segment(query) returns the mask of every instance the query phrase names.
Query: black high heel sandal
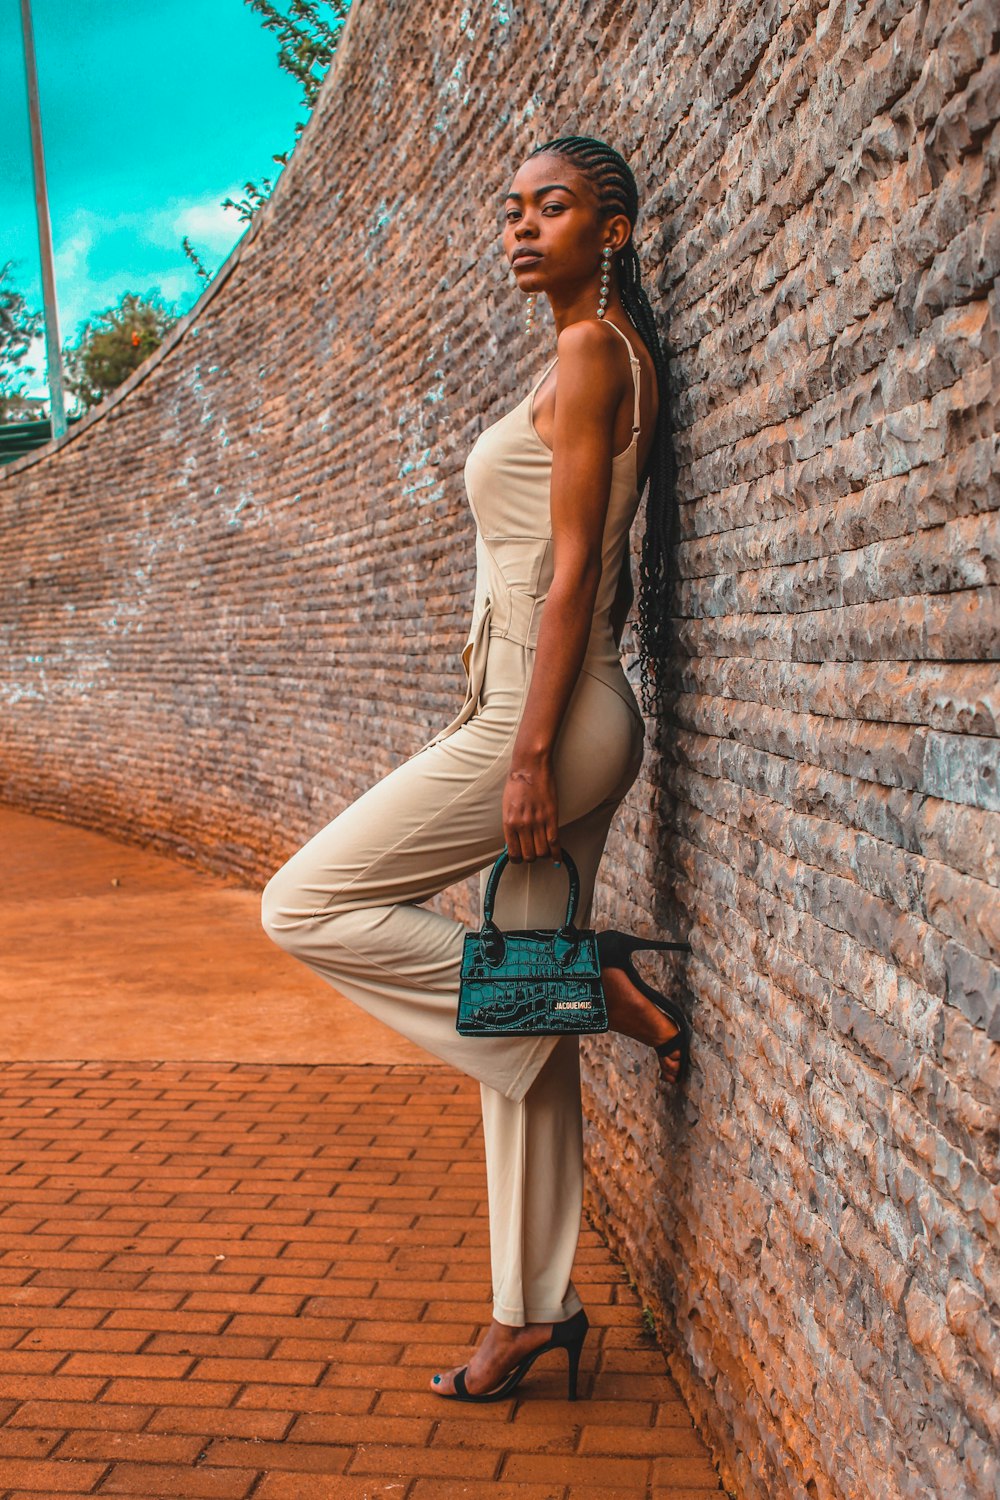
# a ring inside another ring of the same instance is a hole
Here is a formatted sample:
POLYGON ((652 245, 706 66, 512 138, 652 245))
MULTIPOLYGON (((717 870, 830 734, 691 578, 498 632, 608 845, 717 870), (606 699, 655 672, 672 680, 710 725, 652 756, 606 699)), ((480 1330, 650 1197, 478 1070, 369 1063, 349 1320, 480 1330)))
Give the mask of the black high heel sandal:
POLYGON ((665 950, 691 951, 691 943, 683 941, 664 941, 641 938, 629 933, 610 929, 596 934, 599 961, 602 968, 617 968, 624 972, 637 989, 663 1014, 677 1026, 677 1034, 653 1048, 658 1057, 667 1057, 679 1052, 678 1086, 683 1083, 689 1068, 692 1030, 690 1023, 676 1000, 653 989, 636 971, 632 961, 632 953, 644 950, 665 950))
POLYGON ((555 1324, 551 1338, 523 1360, 508 1374, 500 1385, 492 1390, 477 1395, 467 1390, 465 1379, 467 1366, 455 1373, 455 1392, 436 1392, 443 1399, 451 1399, 474 1403, 487 1403, 504 1399, 513 1392, 538 1358, 543 1354, 559 1348, 566 1349, 568 1360, 568 1401, 577 1400, 577 1380, 582 1347, 590 1324, 585 1312, 582 1308, 569 1319, 555 1324))

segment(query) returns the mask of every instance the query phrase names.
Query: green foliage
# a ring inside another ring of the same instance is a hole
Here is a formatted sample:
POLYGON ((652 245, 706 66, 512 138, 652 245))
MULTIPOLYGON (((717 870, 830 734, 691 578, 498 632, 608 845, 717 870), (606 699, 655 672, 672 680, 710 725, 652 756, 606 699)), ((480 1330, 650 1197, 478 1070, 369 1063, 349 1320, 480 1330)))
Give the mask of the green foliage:
MULTIPOLYGON (((250 9, 262 18, 264 29, 275 33, 279 39, 278 61, 281 68, 297 80, 302 88, 302 104, 311 112, 333 56, 350 7, 350 0, 256 0, 244 0, 250 9)), ((271 195, 275 182, 265 176, 260 183, 245 181, 244 196, 238 200, 228 197, 222 201, 221 207, 235 210, 241 223, 248 224, 271 195)), ((186 237, 182 242, 183 252, 193 264, 199 277, 207 283, 211 277, 186 237)), ((274 153, 271 159, 280 167, 287 166, 290 152, 274 153)), ((296 143, 305 127, 305 120, 295 123, 296 143)))
MULTIPOLYGON (((264 28, 275 33, 279 40, 278 62, 280 67, 298 81, 302 90, 302 102, 310 112, 314 106, 323 80, 331 62, 350 7, 350 0, 286 0, 283 7, 268 0, 244 0, 250 9, 262 17, 264 28)), ((263 178, 263 184, 245 183, 246 197, 238 202, 227 197, 222 206, 237 208, 241 222, 249 222, 274 189, 270 178, 263 178)), ((273 154, 271 159, 281 166, 287 165, 289 152, 273 154)), ((305 120, 295 123, 296 142, 305 128, 305 120)))
MULTIPOLYGON (((206 282, 211 279, 212 273, 208 271, 194 249, 188 236, 183 236, 181 243, 182 249, 194 266, 198 277, 206 282)), ((231 200, 226 200, 225 206, 231 200)))
MULTIPOLYGON (((84 411, 98 403, 132 373, 159 344, 180 316, 174 307, 165 303, 156 291, 144 296, 126 291, 117 304, 87 321, 74 344, 63 347, 65 384, 84 411)), ((244 0, 279 39, 278 64, 300 83, 304 107, 311 111, 335 51, 351 0, 244 0)), ((31 342, 43 330, 43 315, 29 310, 24 295, 11 283, 12 261, 0 267, 0 422, 17 402, 35 368, 23 362, 31 342)), ((248 180, 241 200, 225 199, 222 206, 235 209, 241 222, 248 224, 273 191, 273 181, 266 176, 260 185, 248 180)), ((180 246, 205 284, 212 277, 186 235, 180 246)), ((288 151, 271 156, 283 168, 289 159, 288 151)), ((296 141, 305 127, 305 120, 295 123, 296 141)))
POLYGON ((32 340, 42 333, 44 325, 42 313, 29 311, 26 299, 14 283, 12 273, 16 262, 8 261, 0 269, 0 422, 12 420, 15 408, 24 395, 24 388, 29 376, 35 374, 35 367, 25 363, 25 358, 32 340))
POLYGON ((159 345, 178 319, 177 311, 155 291, 144 296, 126 291, 117 306, 109 308, 86 322, 75 345, 64 347, 63 354, 67 385, 85 410, 97 404, 131 374, 159 345))
MULTIPOLYGON (((321 84, 331 61, 349 9, 349 0, 322 0, 322 4, 309 0, 285 0, 284 11, 270 0, 244 0, 250 9, 263 18, 264 29, 277 33, 279 40, 279 66, 297 80, 302 88, 304 105, 311 111, 315 103, 321 84)), ((304 127, 304 122, 296 126, 297 135, 304 127)))
POLYGON ((250 223, 254 214, 267 200, 273 188, 272 180, 265 177, 263 181, 265 191, 249 180, 245 184, 246 197, 238 201, 228 197, 223 201, 221 206, 225 208, 233 208, 237 210, 240 222, 250 223))

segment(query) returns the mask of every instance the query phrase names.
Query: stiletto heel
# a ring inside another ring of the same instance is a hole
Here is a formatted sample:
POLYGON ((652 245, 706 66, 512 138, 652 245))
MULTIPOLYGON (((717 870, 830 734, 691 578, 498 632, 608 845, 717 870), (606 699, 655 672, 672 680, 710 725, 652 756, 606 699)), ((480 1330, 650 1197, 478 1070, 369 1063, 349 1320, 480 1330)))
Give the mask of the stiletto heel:
POLYGON ((646 950, 664 951, 668 950, 691 951, 690 942, 646 939, 613 929, 597 933, 598 956, 602 968, 617 968, 624 972, 636 988, 677 1027, 677 1034, 653 1048, 659 1058, 679 1053, 678 1086, 683 1082, 688 1072, 690 1061, 691 1025, 677 1001, 652 988, 637 972, 632 962, 634 952, 646 950))
POLYGON ((567 1400, 576 1402, 577 1398, 577 1389, 579 1365, 582 1348, 582 1336, 579 1343, 573 1346, 567 1346, 568 1368, 568 1387, 567 1400))
POLYGON ((568 1366, 568 1400, 576 1402, 579 1365, 584 1341, 589 1327, 589 1322, 582 1308, 574 1317, 561 1324, 555 1325, 551 1344, 565 1348, 567 1352, 568 1366))
POLYGON ((437 1392, 443 1399, 453 1399, 473 1403, 486 1403, 504 1399, 513 1392, 538 1358, 553 1349, 565 1348, 568 1359, 568 1401, 577 1400, 577 1380, 583 1343, 589 1328, 589 1319, 582 1308, 569 1319, 554 1325, 551 1338, 520 1362, 504 1379, 499 1386, 490 1391, 478 1394, 468 1392, 465 1377, 468 1366, 462 1368, 455 1374, 455 1392, 437 1392))

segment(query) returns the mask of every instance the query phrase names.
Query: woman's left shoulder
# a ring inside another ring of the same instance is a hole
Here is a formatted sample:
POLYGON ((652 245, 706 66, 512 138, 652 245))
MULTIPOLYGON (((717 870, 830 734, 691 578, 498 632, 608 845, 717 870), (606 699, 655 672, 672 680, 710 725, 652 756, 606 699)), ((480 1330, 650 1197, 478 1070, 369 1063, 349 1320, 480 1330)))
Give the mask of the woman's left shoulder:
POLYGON ((561 363, 566 357, 586 363, 593 362, 600 364, 605 362, 606 351, 622 341, 605 325, 604 321, 595 317, 579 319, 562 330, 557 336, 557 348, 561 363))

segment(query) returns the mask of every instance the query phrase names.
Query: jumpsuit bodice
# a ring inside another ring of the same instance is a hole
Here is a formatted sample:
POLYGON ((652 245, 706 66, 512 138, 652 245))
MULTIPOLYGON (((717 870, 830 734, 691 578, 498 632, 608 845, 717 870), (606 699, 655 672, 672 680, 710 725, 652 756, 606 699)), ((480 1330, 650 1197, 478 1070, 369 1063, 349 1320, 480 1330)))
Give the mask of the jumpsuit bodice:
MULTIPOLYGON (((518 405, 482 431, 471 448, 464 467, 466 493, 476 526, 476 581, 471 623, 461 658, 468 680, 465 700, 457 716, 428 743, 433 745, 451 735, 478 710, 491 637, 513 639, 533 652, 554 566, 550 502, 550 485, 553 453, 536 432, 532 416, 534 395, 556 360, 555 355, 518 405)), ((632 523, 639 503, 637 443, 640 427, 640 364, 626 335, 611 322, 626 344, 632 371, 634 394, 632 434, 628 447, 612 458, 610 494, 602 546, 602 567, 587 646, 581 669, 604 681, 639 713, 614 637, 610 618, 632 523)))

